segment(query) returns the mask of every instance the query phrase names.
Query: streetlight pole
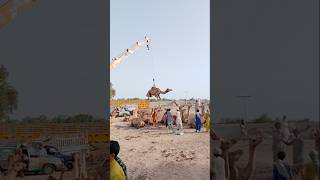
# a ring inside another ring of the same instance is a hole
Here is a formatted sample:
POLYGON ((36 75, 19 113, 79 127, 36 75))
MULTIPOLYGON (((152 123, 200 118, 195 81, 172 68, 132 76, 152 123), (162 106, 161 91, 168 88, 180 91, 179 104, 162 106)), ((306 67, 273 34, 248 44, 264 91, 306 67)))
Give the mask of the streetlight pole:
POLYGON ((244 112, 244 119, 247 120, 247 107, 246 102, 248 101, 245 101, 249 98, 251 98, 251 96, 237 96, 237 98, 241 98, 243 102, 244 112))

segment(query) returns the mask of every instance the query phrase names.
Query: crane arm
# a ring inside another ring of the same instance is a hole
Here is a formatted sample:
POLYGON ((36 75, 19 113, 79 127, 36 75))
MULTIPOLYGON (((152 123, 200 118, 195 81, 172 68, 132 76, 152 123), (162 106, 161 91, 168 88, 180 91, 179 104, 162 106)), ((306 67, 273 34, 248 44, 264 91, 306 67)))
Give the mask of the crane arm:
POLYGON ((130 55, 134 53, 140 48, 146 46, 149 51, 149 48, 150 40, 146 35, 144 40, 140 42, 138 41, 133 45, 129 48, 127 49, 119 55, 113 58, 112 59, 112 63, 111 61, 110 67, 111 71, 113 69, 125 59, 130 55))

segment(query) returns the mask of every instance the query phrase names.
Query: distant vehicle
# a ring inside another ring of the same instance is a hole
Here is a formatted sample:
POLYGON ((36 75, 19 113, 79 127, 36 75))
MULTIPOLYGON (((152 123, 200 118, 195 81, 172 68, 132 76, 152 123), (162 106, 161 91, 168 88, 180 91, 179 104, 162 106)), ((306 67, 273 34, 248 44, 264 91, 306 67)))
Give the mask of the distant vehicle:
MULTIPOLYGON (((40 151, 37 149, 33 147, 22 147, 22 152, 26 157, 26 161, 27 167, 25 171, 24 170, 25 174, 35 173, 44 174, 51 174, 55 171, 58 171, 63 170, 64 166, 63 160, 57 157, 50 155, 47 154, 46 151, 40 151)), ((15 152, 17 148, 15 147, 0 147, 0 168, 2 172, 4 172, 8 170, 8 160, 9 156, 15 154, 15 152)))
POLYGON ((130 111, 129 111, 125 108, 120 108, 117 112, 116 117, 124 117, 132 115, 130 111))
POLYGON ((131 105, 126 105, 124 108, 124 110, 130 112, 131 115, 133 115, 133 111, 137 108, 135 106, 131 105))
POLYGON ((65 167, 69 170, 71 170, 73 168, 73 164, 74 160, 72 155, 68 154, 64 154, 59 151, 56 147, 48 145, 47 145, 43 147, 47 150, 47 154, 50 155, 60 158, 62 160, 63 160, 65 167))
POLYGON ((7 170, 8 164, 8 159, 10 155, 14 155, 16 150, 16 147, 0 147, 0 170, 1 172, 5 172, 7 170))

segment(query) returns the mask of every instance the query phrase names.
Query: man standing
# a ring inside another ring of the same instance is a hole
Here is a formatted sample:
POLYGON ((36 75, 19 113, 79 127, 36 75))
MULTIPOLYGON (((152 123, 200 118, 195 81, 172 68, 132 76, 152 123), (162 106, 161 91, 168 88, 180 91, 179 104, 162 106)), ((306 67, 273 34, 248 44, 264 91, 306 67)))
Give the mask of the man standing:
POLYGON ((166 118, 169 130, 172 130, 173 128, 173 117, 171 113, 171 109, 167 109, 166 118))
POLYGON ((183 128, 182 119, 181 118, 181 114, 178 108, 177 113, 176 123, 178 132, 179 135, 183 133, 184 132, 181 132, 183 128))
POLYGON ((277 153, 277 160, 274 164, 273 169, 273 180, 292 180, 292 173, 290 167, 284 160, 286 156, 285 152, 281 151, 277 153))
POLYGON ((120 148, 119 143, 116 141, 110 141, 110 180, 126 180, 126 178, 125 173, 123 169, 120 165, 116 160, 118 153, 119 155, 120 148))
POLYGON ((221 156, 222 152, 220 148, 215 148, 213 151, 214 156, 213 157, 213 180, 226 180, 225 167, 225 161, 221 156))
POLYGON ((276 122, 275 125, 275 129, 273 131, 273 143, 272 147, 273 151, 273 160, 274 162, 278 160, 277 155, 280 151, 284 151, 285 150, 285 146, 283 141, 284 139, 283 134, 281 130, 282 126, 280 122, 276 122))
POLYGON ((200 132, 201 130, 201 115, 199 111, 199 109, 196 110, 195 120, 196 132, 200 132))

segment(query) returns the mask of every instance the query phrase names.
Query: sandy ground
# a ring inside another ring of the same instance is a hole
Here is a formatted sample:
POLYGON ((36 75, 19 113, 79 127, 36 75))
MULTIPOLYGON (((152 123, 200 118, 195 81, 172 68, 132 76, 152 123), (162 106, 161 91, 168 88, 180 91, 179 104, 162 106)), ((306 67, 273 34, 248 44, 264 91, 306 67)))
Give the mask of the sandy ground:
POLYGON ((169 132, 165 126, 154 128, 148 126, 140 129, 130 128, 128 122, 123 122, 119 119, 114 119, 111 123, 111 140, 115 140, 119 142, 121 147, 119 157, 125 161, 128 169, 128 175, 130 180, 143 180, 147 179, 158 180, 208 180, 210 175, 209 137, 209 133, 203 132, 195 134, 194 129, 184 129, 185 135, 176 135, 169 132))
MULTIPOLYGON (((256 148, 256 152, 255 169, 251 180, 271 180, 272 178, 273 157, 272 154, 272 139, 271 132, 272 124, 250 124, 247 128, 260 128, 264 130, 268 135, 264 141, 256 148)), ((226 138, 224 139, 239 137, 240 135, 240 129, 238 124, 220 124, 214 126, 215 132, 221 137, 226 138)), ((233 147, 232 147, 230 151, 235 151, 233 150, 241 149, 245 151, 238 163, 240 167, 245 167, 247 163, 248 157, 248 141, 240 141, 233 147)), ((304 148, 304 157, 306 163, 312 160, 308 157, 308 153, 314 148, 314 141, 308 138, 305 138, 304 143, 305 143, 304 148)), ((291 164, 293 159, 292 150, 292 146, 287 146, 286 149, 287 157, 286 159, 289 164, 291 164)), ((217 141, 215 141, 211 144, 211 148, 218 146, 221 144, 217 141)), ((310 133, 310 131, 303 134, 307 137, 310 133)), ((306 125, 301 125, 304 126, 306 125)))

